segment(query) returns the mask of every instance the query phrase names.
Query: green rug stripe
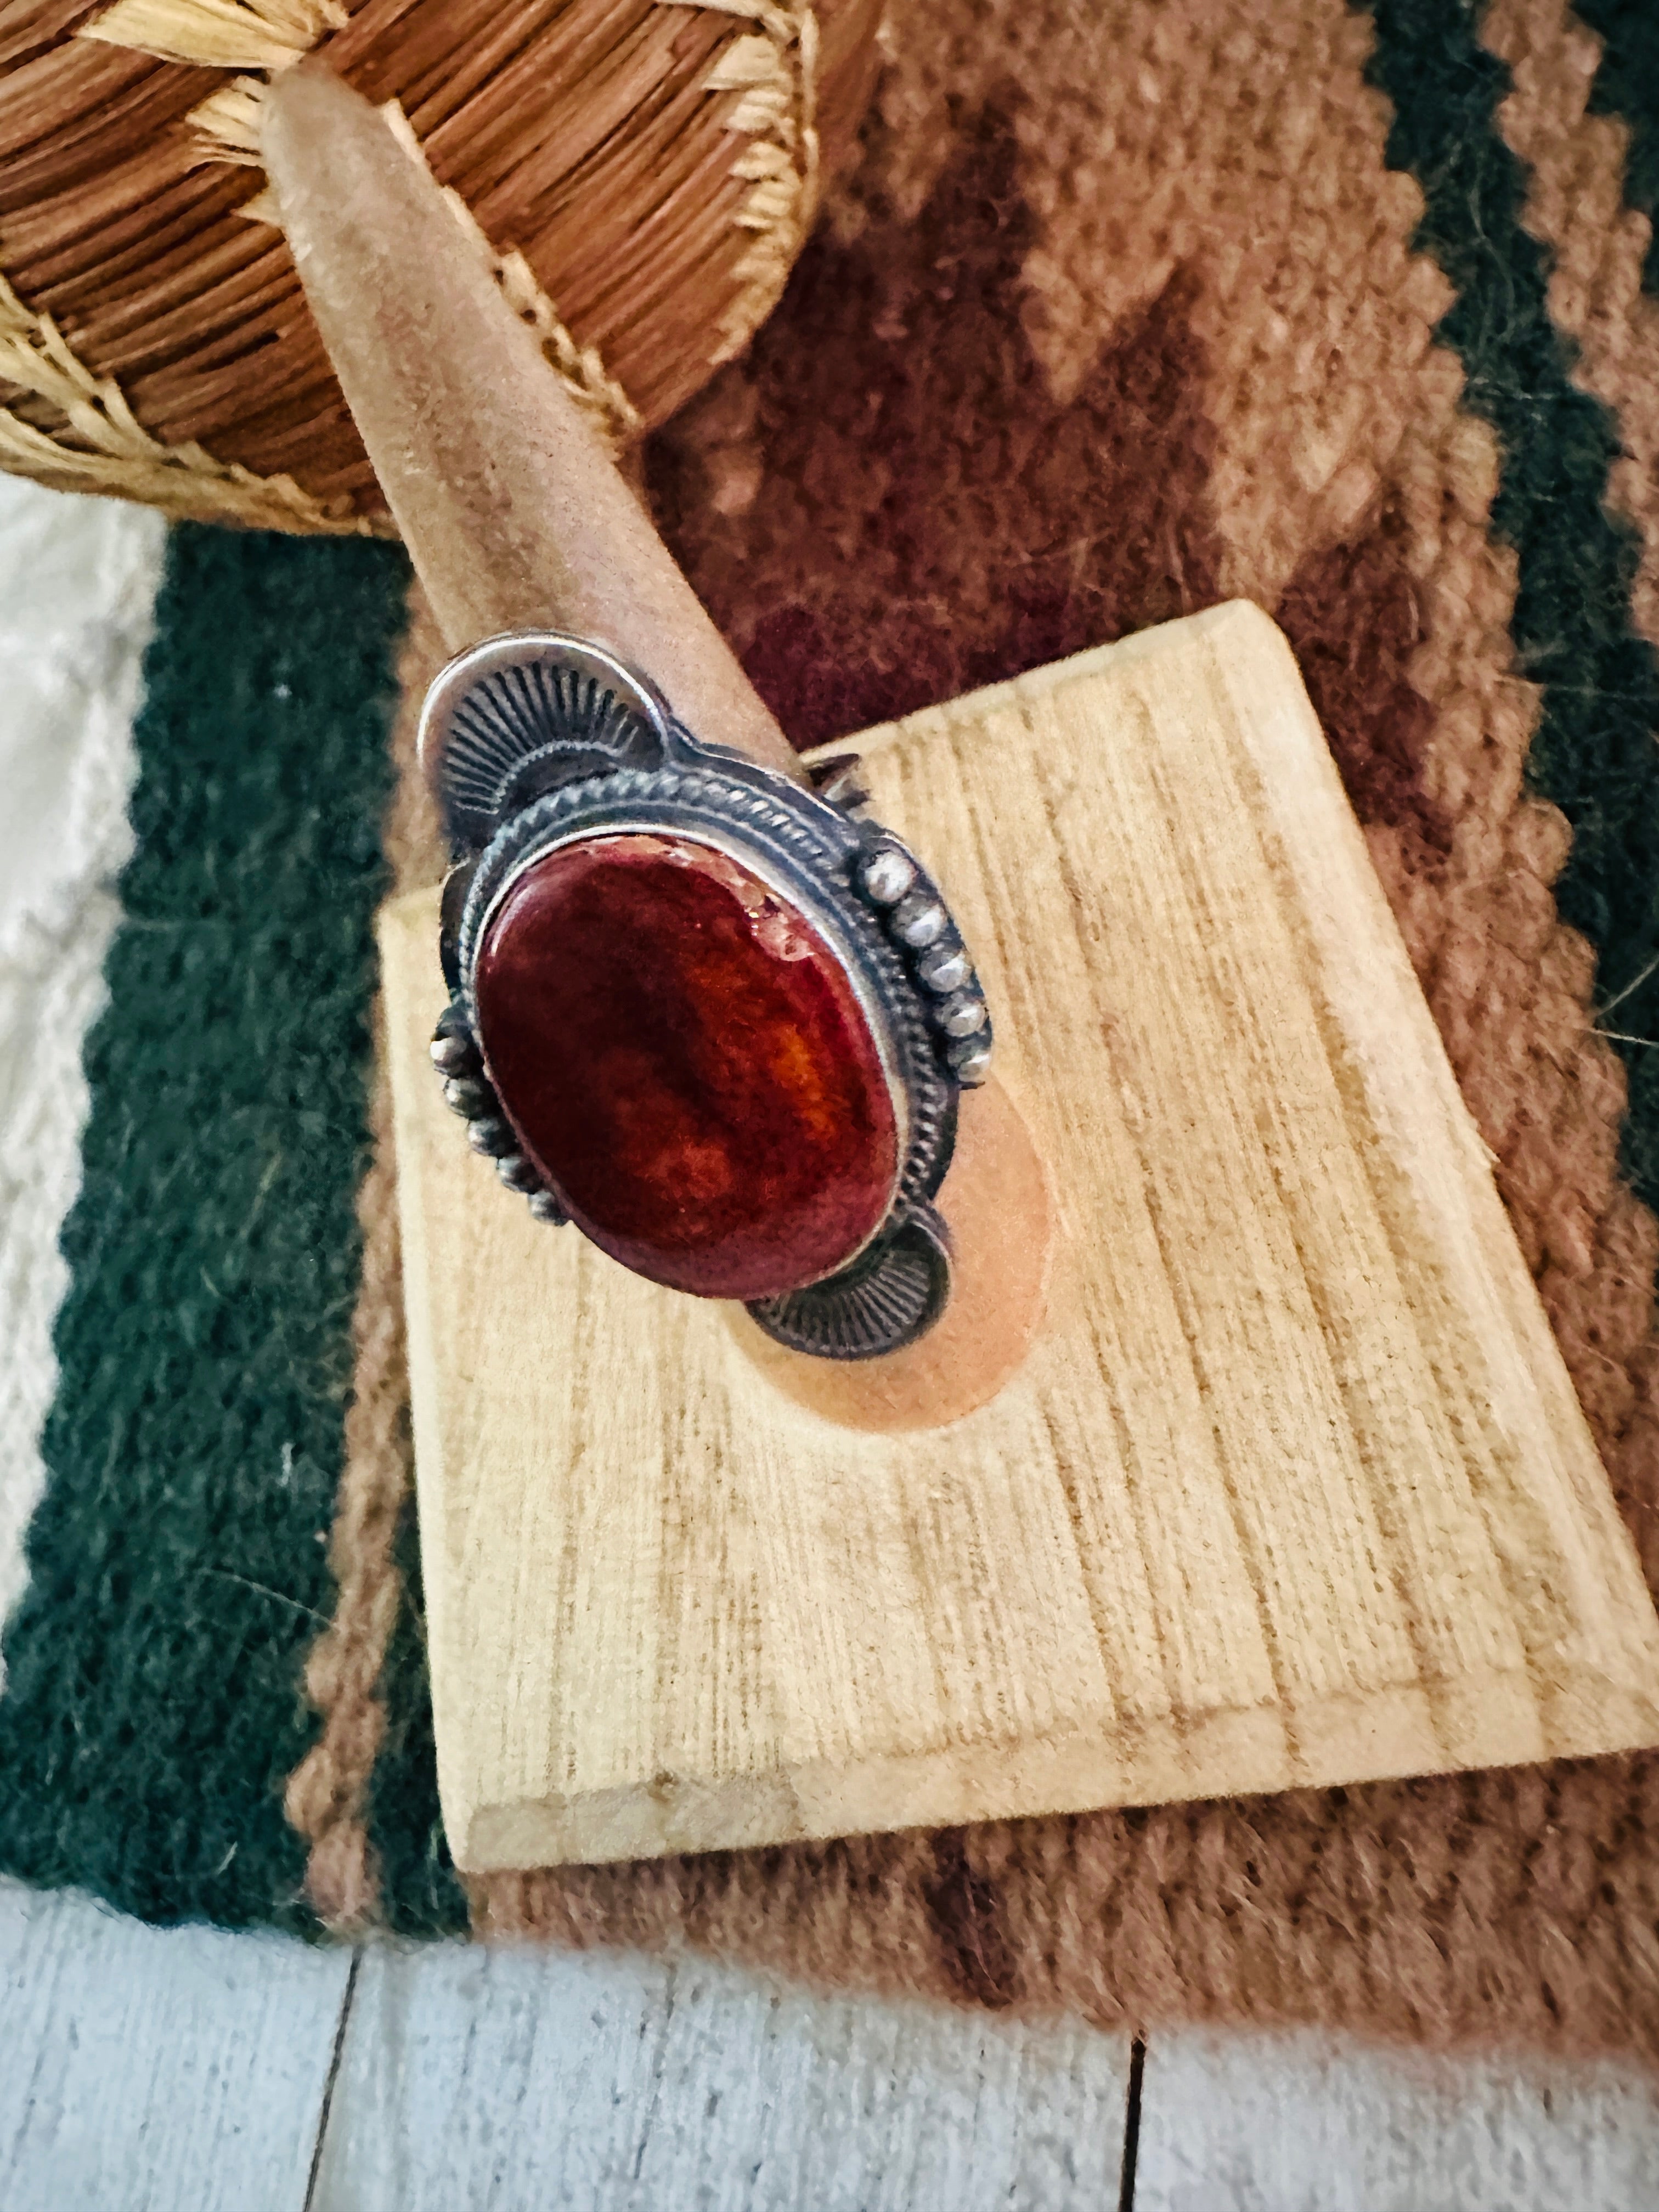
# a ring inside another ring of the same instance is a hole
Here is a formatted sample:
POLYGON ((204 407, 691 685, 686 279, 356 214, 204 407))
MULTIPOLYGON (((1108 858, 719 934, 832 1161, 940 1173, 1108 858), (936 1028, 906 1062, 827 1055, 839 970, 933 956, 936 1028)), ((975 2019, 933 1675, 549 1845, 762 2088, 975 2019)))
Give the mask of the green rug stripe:
POLYGON ((92 1101, 82 1191, 64 1232, 73 1280, 56 1333, 61 1383, 43 1438, 48 1487, 29 1533, 30 1583, 4 1638, 8 1686, 0 1704, 0 1867, 36 1883, 80 1885, 148 1919, 312 1926, 301 1894, 305 1850, 281 1814, 281 1789, 314 1732, 299 1683, 303 1656, 334 1605, 325 1549, 340 1468, 359 1256, 353 1199, 366 1148, 366 1076, 393 649, 404 620, 404 562, 381 545, 298 541, 186 527, 173 533, 137 732, 137 852, 121 883, 124 917, 106 963, 111 1000, 86 1048, 92 1101))
MULTIPOLYGON (((1519 580, 1512 629, 1522 671, 1542 686, 1542 714, 1528 765, 1534 787, 1561 807, 1574 828, 1573 851, 1556 890, 1560 912, 1596 946, 1603 1002, 1631 984, 1659 946, 1656 830, 1659 824, 1659 661, 1630 623, 1630 590, 1638 556, 1635 538, 1604 506, 1609 469, 1620 447, 1610 414, 1570 382, 1572 350, 1547 316, 1546 255, 1520 225, 1528 179, 1498 133, 1494 111, 1509 89, 1509 70, 1477 42, 1480 8, 1470 0, 1371 0, 1377 34, 1370 75, 1395 106, 1387 158, 1419 180, 1427 202, 1416 243, 1437 259, 1457 295, 1437 335, 1460 355, 1468 375, 1465 405, 1493 424, 1503 454, 1492 527, 1517 552, 1519 580)), ((1621 1044, 1631 1080, 1623 1164, 1633 1187, 1650 1205, 1659 1206, 1659 1050, 1621 1044)), ((1620 1002, 1615 1027, 1641 1038, 1659 1038, 1659 974, 1620 1002)))
POLYGON ((1656 226, 1644 265, 1644 289, 1659 295, 1659 8, 1655 0, 1574 0, 1575 13, 1604 40, 1604 52, 1590 94, 1590 112, 1622 118, 1631 131, 1624 191, 1626 204, 1644 213, 1656 226))

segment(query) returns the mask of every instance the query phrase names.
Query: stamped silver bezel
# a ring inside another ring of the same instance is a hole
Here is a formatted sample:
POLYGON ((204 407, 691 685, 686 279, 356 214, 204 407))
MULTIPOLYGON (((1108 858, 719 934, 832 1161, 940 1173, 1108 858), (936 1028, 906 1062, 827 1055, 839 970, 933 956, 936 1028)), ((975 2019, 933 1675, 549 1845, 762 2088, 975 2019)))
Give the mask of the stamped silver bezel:
POLYGON ((943 1066, 900 955, 875 912, 848 893, 850 872, 862 848, 855 828, 823 805, 817 820, 794 802, 811 796, 790 787, 786 799, 733 777, 721 759, 710 764, 668 763, 657 770, 625 769, 548 794, 507 823, 478 861, 468 890, 459 934, 459 976, 472 1034, 481 1036, 473 979, 478 949, 503 899, 527 870, 568 844, 629 836, 665 836, 703 843, 752 872, 774 894, 798 908, 842 969, 874 1037, 902 1138, 888 1220, 873 1233, 878 1237, 936 1192, 948 1164, 955 1131, 956 1087, 943 1066))

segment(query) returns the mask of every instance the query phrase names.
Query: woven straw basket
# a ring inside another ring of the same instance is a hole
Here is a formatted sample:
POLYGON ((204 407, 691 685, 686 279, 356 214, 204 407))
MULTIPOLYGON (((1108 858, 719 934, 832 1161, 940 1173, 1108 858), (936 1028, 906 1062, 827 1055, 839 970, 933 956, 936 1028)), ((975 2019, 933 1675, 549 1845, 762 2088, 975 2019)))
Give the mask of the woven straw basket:
POLYGON ((56 486, 120 494, 184 514, 300 532, 389 531, 373 474, 313 329, 258 163, 258 102, 271 76, 313 49, 378 104, 450 192, 450 204, 574 393, 616 445, 665 417, 744 344, 777 298, 812 216, 820 173, 848 149, 874 80, 876 0, 30 0, 0 15, 0 466, 56 486))

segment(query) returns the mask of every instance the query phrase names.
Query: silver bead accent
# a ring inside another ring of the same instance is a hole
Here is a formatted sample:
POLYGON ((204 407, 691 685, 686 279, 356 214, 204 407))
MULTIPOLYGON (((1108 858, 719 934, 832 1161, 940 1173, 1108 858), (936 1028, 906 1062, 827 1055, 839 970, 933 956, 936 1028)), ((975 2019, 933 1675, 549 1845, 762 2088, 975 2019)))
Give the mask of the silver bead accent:
POLYGON ((556 1226, 567 1225, 569 1218, 555 1194, 549 1190, 540 1189, 530 1197, 529 1210, 534 1218, 546 1225, 556 1226))
POLYGON ((896 908, 892 926, 895 934, 905 944, 918 950, 931 945, 945 932, 949 920, 942 904, 930 895, 918 891, 896 908))
POLYGON ((496 1173, 506 1188, 526 1194, 533 1194, 541 1188, 541 1177, 536 1168, 523 1154, 515 1152, 498 1157, 495 1161, 496 1173))
POLYGON ((462 1075, 477 1065, 477 1055, 470 1036, 464 1032, 441 1033, 434 1038, 429 1048, 432 1063, 441 1075, 453 1077, 462 1075))
POLYGON ((485 1156, 498 1157, 510 1152, 515 1148, 516 1139, 509 1126, 504 1119, 490 1116, 471 1121, 467 1131, 467 1141, 475 1152, 485 1156))
POLYGON ((939 945, 928 953, 918 965, 919 978, 928 988, 943 995, 954 992, 972 980, 972 965, 964 949, 939 945))
POLYGON ((895 847, 883 847, 864 862, 861 872, 864 886, 870 897, 881 905, 894 905, 908 892, 916 878, 916 866, 908 855, 895 847))
POLYGON ((940 1026, 946 1035, 953 1038, 965 1038, 972 1036, 985 1026, 988 1017, 984 1002, 976 997, 964 995, 946 1003, 939 1015, 940 1026))
POLYGON ((964 1088, 975 1087, 984 1082, 988 1075, 992 1057, 992 1046, 988 1040, 971 1042, 964 1052, 960 1047, 951 1052, 951 1057, 957 1081, 964 1088))
POLYGON ((469 1076, 456 1076, 444 1082, 443 1090, 446 1103, 453 1112, 467 1118, 475 1118, 495 1103, 493 1094, 487 1086, 469 1076))

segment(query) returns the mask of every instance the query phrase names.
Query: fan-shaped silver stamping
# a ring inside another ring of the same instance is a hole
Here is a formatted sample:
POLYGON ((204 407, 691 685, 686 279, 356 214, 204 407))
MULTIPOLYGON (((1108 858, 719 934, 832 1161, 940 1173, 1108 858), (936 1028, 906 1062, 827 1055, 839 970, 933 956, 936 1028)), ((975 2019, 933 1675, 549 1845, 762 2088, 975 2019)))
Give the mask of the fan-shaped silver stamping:
POLYGON ((937 1322, 949 1299, 950 1277, 947 1237, 943 1223, 931 1208, 920 1209, 890 1237, 881 1239, 838 1274, 777 1298, 750 1303, 747 1310, 765 1333, 787 1347, 810 1356, 846 1361, 882 1357, 917 1340, 937 1322))
POLYGON ((668 726, 667 707, 647 680, 602 648, 550 632, 491 641, 451 662, 431 688, 423 710, 419 743, 422 766, 452 838, 465 848, 483 846, 507 817, 547 791, 623 766, 653 767, 661 759, 668 726))

